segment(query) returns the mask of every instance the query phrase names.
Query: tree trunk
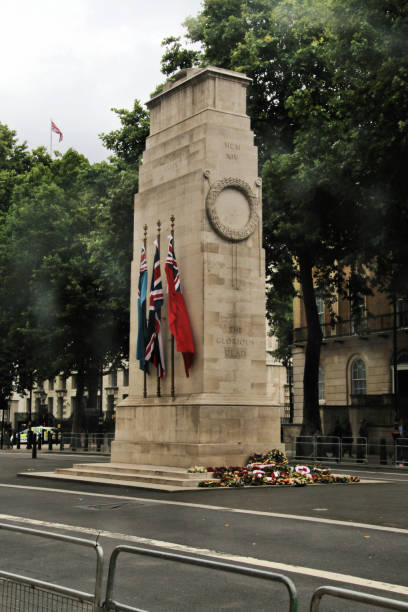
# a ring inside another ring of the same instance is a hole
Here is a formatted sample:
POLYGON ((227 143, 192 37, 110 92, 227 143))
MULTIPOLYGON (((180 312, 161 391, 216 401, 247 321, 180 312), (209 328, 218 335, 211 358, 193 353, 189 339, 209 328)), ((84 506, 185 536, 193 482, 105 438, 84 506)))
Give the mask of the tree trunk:
POLYGON ((319 407, 318 390, 319 369, 320 357, 320 350, 322 339, 322 333, 316 303, 313 281, 312 267, 308 257, 305 256, 299 259, 299 272, 305 310, 307 327, 307 342, 305 352, 305 359, 303 385, 303 418, 301 436, 312 435, 321 430, 321 423, 319 407))

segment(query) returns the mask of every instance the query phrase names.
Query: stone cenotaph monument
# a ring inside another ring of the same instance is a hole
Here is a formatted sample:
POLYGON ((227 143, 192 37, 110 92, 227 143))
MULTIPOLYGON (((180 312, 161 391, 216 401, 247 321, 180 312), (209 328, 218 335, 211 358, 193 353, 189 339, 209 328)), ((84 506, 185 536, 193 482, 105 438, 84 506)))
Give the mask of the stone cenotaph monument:
POLYGON ((281 448, 279 408, 270 404, 266 395, 265 339, 265 269, 262 234, 261 184, 257 170, 257 151, 246 110, 246 89, 250 81, 244 74, 209 66, 181 71, 174 82, 167 83, 161 92, 148 102, 151 124, 139 177, 139 191, 135 198, 134 229, 134 257, 132 267, 129 395, 118 404, 116 411, 116 438, 112 445, 111 463, 119 463, 187 467, 194 465, 243 465, 250 453, 281 448), (136 356, 138 326, 137 305, 140 253, 146 224, 149 287, 158 219, 161 223, 160 257, 164 297, 161 322, 167 374, 161 381, 158 395, 156 373, 148 374, 146 386, 136 356), (175 253, 181 278, 181 286, 189 315, 195 348, 194 361, 187 379, 181 354, 175 351, 174 390, 170 374, 171 337, 168 325, 165 266, 172 214, 175 218, 175 253))

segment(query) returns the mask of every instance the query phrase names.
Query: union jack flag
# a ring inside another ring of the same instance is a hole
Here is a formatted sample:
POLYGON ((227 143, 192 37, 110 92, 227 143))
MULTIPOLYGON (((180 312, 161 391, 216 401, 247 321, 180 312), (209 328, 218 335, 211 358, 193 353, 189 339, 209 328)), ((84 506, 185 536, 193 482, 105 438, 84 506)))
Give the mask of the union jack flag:
POLYGON ((172 235, 169 235, 169 239, 168 252, 165 264, 166 266, 166 275, 167 273, 167 265, 170 268, 173 281, 172 284, 175 291, 181 291, 180 276, 177 263, 174 252, 173 239, 172 235))
POLYGON ((59 134, 59 141, 60 143, 63 139, 63 134, 62 132, 52 120, 51 122, 51 131, 56 133, 59 134))
POLYGON ((150 291, 149 312, 149 317, 147 333, 147 341, 145 355, 145 362, 152 362, 157 368, 158 375, 161 379, 165 373, 164 355, 161 331, 161 310, 163 303, 163 291, 161 277, 159 248, 156 240, 155 243, 155 251, 150 291))

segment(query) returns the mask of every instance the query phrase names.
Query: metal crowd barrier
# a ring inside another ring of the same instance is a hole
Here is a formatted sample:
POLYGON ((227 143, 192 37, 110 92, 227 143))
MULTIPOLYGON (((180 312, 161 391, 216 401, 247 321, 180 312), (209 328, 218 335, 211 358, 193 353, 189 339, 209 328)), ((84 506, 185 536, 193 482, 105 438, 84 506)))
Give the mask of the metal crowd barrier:
POLYGON ((363 437, 353 438, 342 438, 335 436, 297 436, 295 440, 295 447, 292 451, 293 459, 297 460, 334 461, 338 463, 342 461, 346 455, 355 457, 359 463, 366 463, 368 459, 368 439, 363 437))
MULTIPOLYGON (((32 536, 37 536, 95 549, 96 554, 95 593, 90 593, 17 574, 0 570, 0 612, 94 612, 145 612, 144 610, 116 601, 113 597, 116 578, 117 561, 120 554, 125 553, 148 556, 171 561, 234 573, 281 583, 286 587, 289 598, 289 612, 297 612, 298 606, 296 586, 290 578, 284 575, 264 570, 164 551, 120 545, 113 550, 110 558, 105 600, 102 599, 103 551, 98 542, 35 529, 0 523, 0 529, 32 536)), ((391 610, 408 611, 408 603, 352 590, 330 586, 320 586, 313 593, 310 605, 310 612, 318 612, 323 595, 391 610)))
POLYGON ((76 434, 67 432, 64 432, 60 435, 59 450, 67 450, 76 451, 76 450, 106 453, 111 453, 111 444, 114 439, 115 435, 114 433, 80 433, 76 434))
POLYGON ((96 551, 96 564, 95 587, 94 593, 86 593, 73 588, 66 587, 29 577, 0 570, 0 611, 5 612, 21 612, 47 610, 47 612, 59 612, 63 610, 67 612, 99 612, 103 611, 101 594, 102 590, 103 550, 97 542, 80 538, 18 526, 0 523, 0 529, 28 535, 47 538, 91 548, 96 551))
POLYGON ((297 460, 327 462, 333 461, 337 463, 355 461, 359 463, 377 462, 381 464, 392 464, 408 466, 408 438, 398 438, 388 445, 385 438, 370 440, 364 437, 344 437, 340 438, 335 436, 297 436, 293 445, 287 445, 287 453, 290 460, 297 460))
POLYGON ((403 602, 382 597, 332 586, 323 586, 316 589, 313 594, 310 607, 310 612, 318 612, 321 600, 324 595, 329 595, 333 597, 363 603, 369 604, 376 607, 380 607, 384 609, 404 611, 408 611, 408 603, 403 602))
POLYGON ((296 588, 291 579, 284 575, 263 570, 221 562, 172 553, 147 549, 139 547, 133 547, 122 545, 115 548, 112 553, 109 564, 109 569, 104 612, 118 611, 135 612, 145 612, 140 609, 128 606, 113 599, 113 594, 116 572, 117 561, 119 554, 124 553, 137 554, 151 556, 161 559, 180 562, 186 564, 197 565, 203 567, 231 572, 282 583, 286 587, 289 597, 289 612, 297 612, 298 608, 297 593, 296 588))
POLYGON ((394 445, 395 450, 394 457, 394 462, 397 464, 408 464, 408 438, 396 438, 394 445))

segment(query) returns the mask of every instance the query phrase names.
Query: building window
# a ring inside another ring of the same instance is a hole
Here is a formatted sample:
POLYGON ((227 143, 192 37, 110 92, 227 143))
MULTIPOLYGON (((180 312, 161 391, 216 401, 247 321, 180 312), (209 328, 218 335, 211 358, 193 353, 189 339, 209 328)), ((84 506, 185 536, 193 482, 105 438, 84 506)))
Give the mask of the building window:
POLYGON ((317 295, 315 299, 316 299, 316 304, 319 321, 322 331, 323 333, 324 331, 325 316, 324 309, 324 300, 322 296, 321 295, 317 295))
POLYGON ((364 361, 361 359, 356 359, 352 362, 351 369, 351 394, 356 395, 362 395, 366 394, 366 369, 364 361))
POLYGON ((366 327, 366 321, 365 298, 361 293, 356 293, 350 300, 350 308, 351 314, 350 318, 351 322, 351 334, 358 334, 362 332, 366 327))
POLYGON ((113 387, 117 387, 117 370, 111 370, 110 375, 110 386, 113 387))
POLYGON ((71 387, 72 389, 76 389, 77 387, 77 375, 75 374, 74 373, 71 377, 71 387))
POLYGON ((65 390, 66 388, 66 378, 63 376, 59 376, 59 387, 61 390, 65 390))
POLYGON ((324 403, 325 401, 325 375, 323 367, 320 364, 319 367, 318 389, 319 403, 324 403))
POLYGON ((408 327, 408 299, 402 298, 397 298, 396 303, 396 324, 398 328, 404 327, 408 327))
POLYGON ((50 378, 48 381, 48 387, 49 391, 55 390, 54 389, 54 378, 50 378))
POLYGON ((128 368, 124 368, 123 371, 123 386, 129 386, 129 370, 128 368))
POLYGON ((48 397, 48 413, 51 415, 53 415, 54 405, 54 398, 52 397, 48 397))
POLYGON ((64 401, 63 397, 59 397, 57 398, 58 410, 58 419, 62 421, 64 413, 64 401))

